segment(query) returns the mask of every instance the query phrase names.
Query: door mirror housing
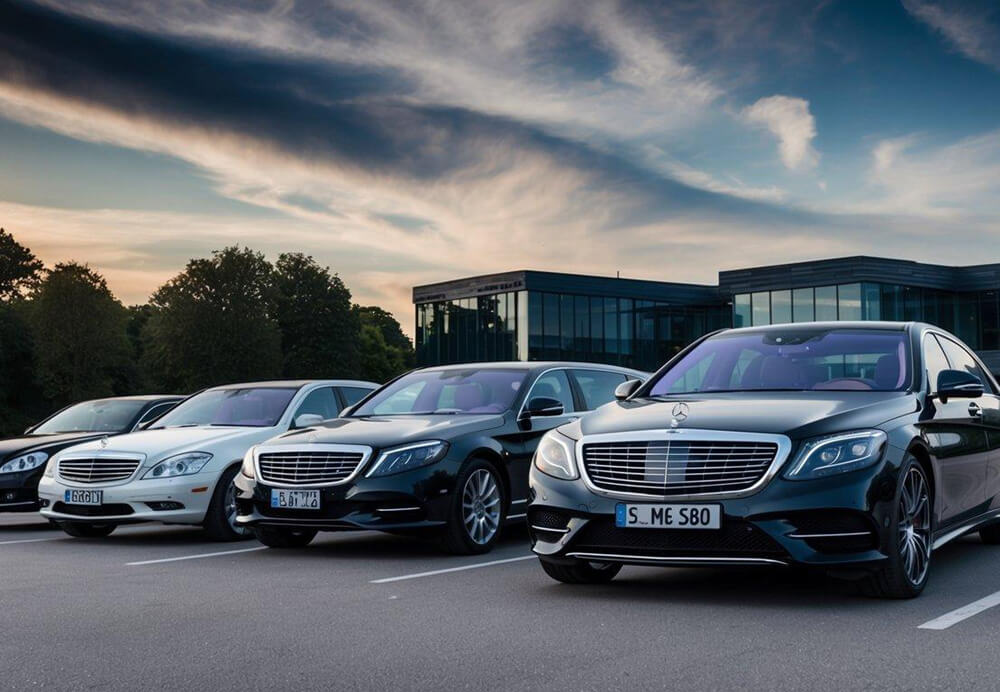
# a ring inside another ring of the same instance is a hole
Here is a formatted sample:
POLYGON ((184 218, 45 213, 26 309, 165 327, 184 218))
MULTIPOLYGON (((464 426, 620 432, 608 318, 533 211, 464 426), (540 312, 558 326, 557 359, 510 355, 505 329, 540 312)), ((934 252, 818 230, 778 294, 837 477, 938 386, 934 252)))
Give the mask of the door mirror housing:
POLYGON ((524 416, 529 418, 540 417, 560 416, 564 414, 565 410, 561 401, 553 398, 540 396, 531 398, 524 410, 524 416))
POLYGON ((962 370, 944 370, 939 373, 935 396, 945 404, 949 398, 977 398, 985 394, 985 386, 978 376, 962 370))
POLYGON ((295 418, 293 428, 297 429, 311 427, 321 424, 325 420, 323 416, 316 414, 302 414, 295 418))
POLYGON ((614 392, 615 399, 621 401, 627 399, 635 393, 642 384, 642 381, 638 379, 630 379, 617 386, 614 392))

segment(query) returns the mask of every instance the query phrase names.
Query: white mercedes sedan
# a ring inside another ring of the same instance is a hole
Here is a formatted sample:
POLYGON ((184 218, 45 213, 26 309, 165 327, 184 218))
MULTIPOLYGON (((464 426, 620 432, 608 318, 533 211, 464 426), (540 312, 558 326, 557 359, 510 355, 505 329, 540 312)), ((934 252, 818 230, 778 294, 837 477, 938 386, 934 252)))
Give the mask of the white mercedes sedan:
POLYGON ((102 537, 111 534, 118 525, 150 521, 201 526, 212 539, 228 541, 249 537, 249 530, 237 524, 233 480, 249 447, 290 430, 308 427, 338 416, 341 410, 356 403, 378 387, 375 383, 344 380, 264 382, 218 386, 193 395, 140 432, 92 441, 60 451, 49 460, 39 487, 41 513, 73 537, 102 537))

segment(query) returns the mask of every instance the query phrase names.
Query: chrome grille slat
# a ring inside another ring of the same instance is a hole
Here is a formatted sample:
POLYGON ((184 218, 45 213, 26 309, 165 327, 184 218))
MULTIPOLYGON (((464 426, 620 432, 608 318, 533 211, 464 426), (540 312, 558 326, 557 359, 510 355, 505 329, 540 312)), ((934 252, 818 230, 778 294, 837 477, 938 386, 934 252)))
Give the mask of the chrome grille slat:
POLYGON ((750 488, 764 477, 778 453, 778 445, 770 442, 739 441, 666 440, 583 443, 583 464, 592 484, 604 490, 670 497, 695 493, 732 492, 750 488))
POLYGON ((262 480, 266 482, 274 482, 289 485, 323 484, 340 482, 350 478, 364 461, 366 455, 361 452, 326 451, 318 452, 291 452, 261 452, 258 457, 258 464, 262 480))

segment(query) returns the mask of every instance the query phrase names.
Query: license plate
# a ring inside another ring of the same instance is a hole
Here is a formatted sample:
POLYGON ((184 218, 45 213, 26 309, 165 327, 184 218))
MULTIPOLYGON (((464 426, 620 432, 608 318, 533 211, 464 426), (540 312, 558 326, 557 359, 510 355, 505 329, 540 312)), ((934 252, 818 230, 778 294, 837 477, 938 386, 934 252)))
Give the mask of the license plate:
POLYGON ((662 528, 685 529, 721 529, 721 506, 717 504, 698 505, 690 504, 617 504, 616 509, 616 526, 622 528, 662 528))
POLYGON ((103 500, 103 491, 99 490, 75 490, 69 489, 65 491, 64 499, 67 504, 84 505, 101 505, 103 500))
POLYGON ((271 494, 271 508, 316 510, 320 509, 320 490, 294 490, 272 489, 271 494))

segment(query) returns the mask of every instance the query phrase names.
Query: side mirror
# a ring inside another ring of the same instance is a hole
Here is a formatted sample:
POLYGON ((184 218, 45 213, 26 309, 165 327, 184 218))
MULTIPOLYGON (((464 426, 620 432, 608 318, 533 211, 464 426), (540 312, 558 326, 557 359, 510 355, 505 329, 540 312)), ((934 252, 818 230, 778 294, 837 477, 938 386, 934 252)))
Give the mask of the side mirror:
POLYGON ((564 406, 559 400, 552 398, 539 396, 530 399, 523 413, 528 417, 542 417, 561 416, 564 412, 564 406))
POLYGON ((628 398, 634 394, 642 384, 642 381, 637 379, 630 379, 617 386, 614 392, 615 399, 620 401, 628 398))
POLYGON ((984 384, 977 376, 962 370, 944 370, 939 373, 937 384, 936 396, 945 404, 949 398, 977 398, 983 395, 985 391, 984 384))
POLYGON ((293 427, 297 429, 310 427, 318 425, 324 422, 324 417, 317 414, 300 414, 294 421, 293 427))

